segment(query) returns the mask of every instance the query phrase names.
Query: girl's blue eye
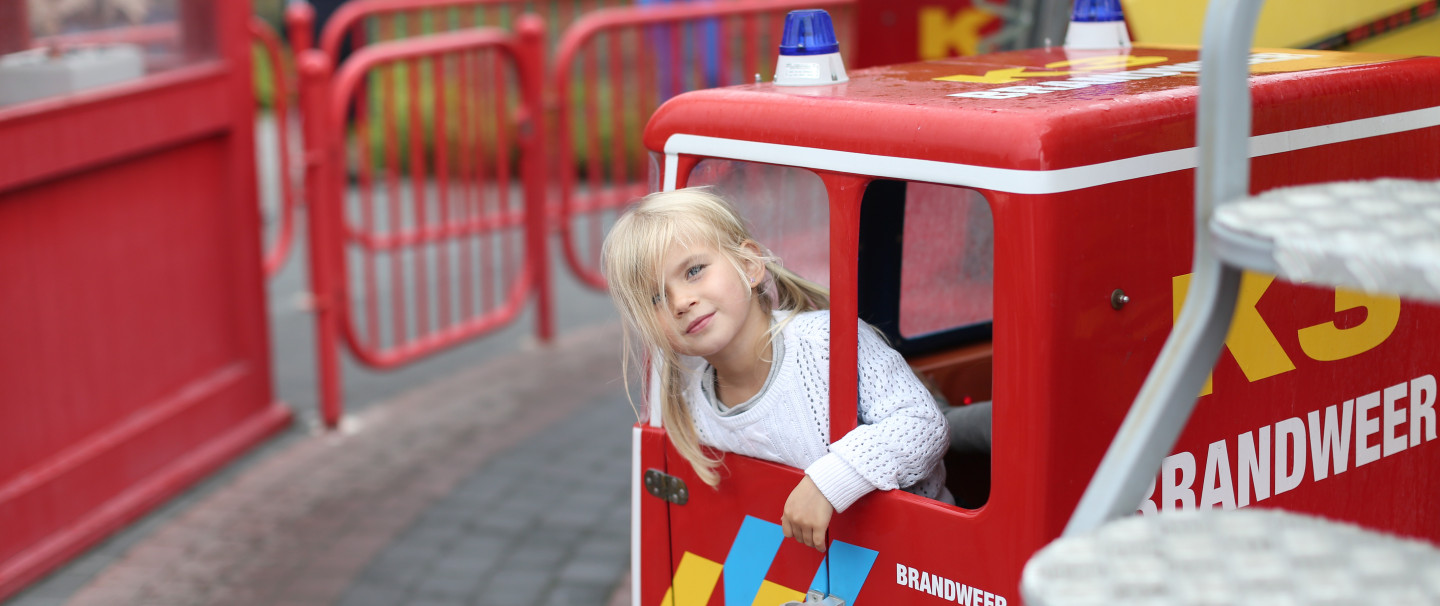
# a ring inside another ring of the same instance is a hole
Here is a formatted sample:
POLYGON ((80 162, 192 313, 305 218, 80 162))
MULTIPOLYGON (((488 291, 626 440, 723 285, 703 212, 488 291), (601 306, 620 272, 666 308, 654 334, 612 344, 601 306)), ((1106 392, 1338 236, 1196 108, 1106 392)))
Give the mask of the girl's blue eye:
POLYGON ((705 266, 703 265, 696 265, 691 267, 687 270, 686 277, 688 278, 692 278, 699 274, 705 266))
POLYGON ((652 305, 657 305, 661 302, 661 298, 662 298, 660 294, 655 294, 652 298, 652 305))

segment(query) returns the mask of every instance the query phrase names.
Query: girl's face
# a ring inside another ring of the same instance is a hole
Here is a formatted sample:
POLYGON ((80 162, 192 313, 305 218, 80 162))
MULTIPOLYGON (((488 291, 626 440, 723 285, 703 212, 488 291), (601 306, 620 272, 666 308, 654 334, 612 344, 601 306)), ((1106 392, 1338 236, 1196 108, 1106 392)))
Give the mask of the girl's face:
POLYGON ((759 299, 752 296, 751 287, 763 274, 763 266, 753 263, 753 267, 742 266, 748 275, 740 276, 728 257, 708 244, 683 245, 677 242, 671 245, 664 257, 661 268, 665 292, 663 297, 657 292, 652 303, 672 349, 680 354, 708 358, 731 355, 757 355, 758 345, 770 323, 760 308, 759 299))

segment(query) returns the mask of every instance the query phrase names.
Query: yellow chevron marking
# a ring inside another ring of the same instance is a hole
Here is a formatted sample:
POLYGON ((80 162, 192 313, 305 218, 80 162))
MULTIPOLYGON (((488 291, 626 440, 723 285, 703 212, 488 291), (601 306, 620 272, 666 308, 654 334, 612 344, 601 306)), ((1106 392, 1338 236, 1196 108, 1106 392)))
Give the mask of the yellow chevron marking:
POLYGON ((722 564, 707 559, 689 552, 685 552, 673 578, 671 588, 667 590, 662 602, 662 606, 705 606, 709 601, 721 574, 722 564))
POLYGON ((770 581, 764 580, 751 606, 774 606, 792 601, 797 602, 803 601, 805 597, 804 592, 797 591, 777 584, 770 581))

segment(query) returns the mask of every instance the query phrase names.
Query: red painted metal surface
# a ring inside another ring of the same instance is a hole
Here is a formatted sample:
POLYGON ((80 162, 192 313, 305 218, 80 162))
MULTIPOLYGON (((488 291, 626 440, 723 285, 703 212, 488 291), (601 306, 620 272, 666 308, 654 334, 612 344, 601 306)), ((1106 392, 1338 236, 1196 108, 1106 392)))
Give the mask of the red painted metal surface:
POLYGON ((1027 33, 1028 21, 1034 19, 1034 15, 1025 15, 1023 19, 1014 19, 1024 7, 1008 7, 1019 2, 975 2, 971 0, 856 0, 857 21, 865 25, 856 29, 856 53, 852 58, 847 56, 847 65, 854 69, 989 52, 1006 42, 1015 42, 1014 37, 1027 33))
MULTIPOLYGON (((631 531, 639 533, 638 552, 665 561, 670 561, 669 516, 670 509, 664 501, 645 497, 642 480, 635 478, 637 484, 632 505, 636 510, 632 515, 647 523, 637 523, 632 519, 635 528, 631 531)), ((668 473, 666 438, 662 429, 638 424, 634 430, 639 432, 638 445, 638 472, 642 474, 651 469, 668 473)), ((669 578, 663 575, 640 575, 640 583, 631 588, 639 596, 641 604, 659 604, 669 585, 669 578)))
MULTIPOLYGON (((1058 536, 1167 335, 1190 268, 1196 94, 1192 49, 1134 48, 1125 60, 1068 57, 1058 48, 863 70, 848 83, 809 92, 761 84, 685 94, 659 109, 646 129, 646 146, 675 166, 677 187, 703 156, 809 166, 820 174, 831 191, 832 436, 843 435, 855 420, 854 327, 859 189, 874 176, 974 188, 989 202, 994 224, 993 437, 988 501, 976 510, 958 509, 895 492, 869 495, 832 522, 831 538, 878 552, 860 597, 870 604, 943 602, 898 573, 917 570, 1019 603, 1020 568, 1034 551, 1058 536), (1110 305, 1110 293, 1119 287, 1131 301, 1118 311, 1110 305), (990 81, 936 80, 957 75, 990 81)), ((1431 438, 1440 311, 1433 306, 1250 278, 1231 336, 1190 424, 1142 510, 1248 506, 1283 507, 1440 542, 1440 523, 1427 513, 1440 505, 1440 444, 1431 438)), ((1279 50, 1308 55, 1255 64, 1253 192, 1291 184, 1383 177, 1440 178, 1440 59, 1279 50)), ((795 470, 730 455, 719 491, 706 489, 680 458, 668 453, 670 472, 694 487, 690 504, 669 506, 670 550, 642 554, 641 603, 660 601, 687 552, 717 563, 730 556, 744 515, 778 523, 782 502, 799 476, 795 470)), ((785 543, 765 579, 804 592, 818 564, 818 555, 785 543)))
POLYGON ((291 112, 291 101, 292 79, 278 37, 272 28, 262 20, 252 17, 249 21, 248 28, 253 40, 261 45, 271 78, 272 102, 272 111, 277 153, 275 157, 277 164, 267 168, 279 184, 278 198, 280 202, 279 225, 271 243, 264 256, 264 265, 267 276, 272 276, 277 273, 286 261, 293 246, 294 234, 294 220, 297 212, 296 185, 291 159, 290 133, 297 125, 298 115, 291 112))
POLYGON ((253 173, 250 51, 244 3, 224 3, 202 21, 182 20, 182 29, 210 38, 220 56, 119 85, 7 107, 0 112, 0 262, 5 278, 0 283, 0 382, 6 386, 0 398, 0 595, 7 596, 206 474, 290 421, 289 410, 273 401, 253 173))
POLYGON ((538 306, 538 332, 543 340, 552 334, 542 203, 544 126, 539 122, 543 21, 526 17, 515 36, 489 27, 370 45, 355 52, 331 77, 323 54, 312 50, 301 59, 310 116, 324 116, 325 120, 306 121, 310 160, 312 275, 319 334, 323 417, 333 427, 341 415, 336 348, 341 338, 360 361, 377 368, 393 368, 514 322, 533 293, 538 306), (346 186, 348 174, 357 175, 354 190, 346 186), (393 295, 382 300, 378 293, 388 287, 393 295))
POLYGON ((769 79, 775 64, 781 26, 787 11, 806 8, 823 8, 831 11, 842 45, 848 41, 854 0, 741 0, 725 3, 698 3, 604 9, 587 14, 568 29, 560 40, 549 82, 549 105, 557 114, 557 152, 553 171, 561 177, 558 198, 559 223, 567 266, 585 283, 601 290, 606 285, 598 269, 599 249, 605 230, 625 204, 651 190, 650 165, 640 141, 641 125, 664 100, 686 91, 747 82, 754 78, 769 79), (713 31, 715 44, 706 41, 713 31))

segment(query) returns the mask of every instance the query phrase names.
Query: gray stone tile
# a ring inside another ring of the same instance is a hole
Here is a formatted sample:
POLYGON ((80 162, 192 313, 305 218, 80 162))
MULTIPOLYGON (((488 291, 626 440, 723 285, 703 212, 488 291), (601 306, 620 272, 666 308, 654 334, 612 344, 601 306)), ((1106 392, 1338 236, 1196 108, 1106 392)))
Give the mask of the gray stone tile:
POLYGON ((417 596, 404 603, 404 606, 463 606, 469 602, 465 599, 439 596, 417 596))
POLYGON ((348 589, 339 602, 337 606, 392 606, 405 603, 409 592, 399 587, 389 586, 372 582, 364 582, 355 585, 348 589))
POLYGON ((538 572, 507 570, 500 570, 486 584, 480 593, 478 603, 490 606, 532 606, 541 602, 541 598, 551 580, 550 575, 538 572))
POLYGON ((506 564, 531 569, 550 569, 562 563, 571 554, 565 546, 555 545, 545 545, 527 544, 509 554, 506 564))
POLYGON ((562 568, 558 578, 561 583, 586 584, 603 584, 615 581, 623 571, 625 562, 623 560, 611 561, 601 559, 595 560, 572 561, 562 568))
POLYGON ((562 583, 556 587, 544 603, 548 606, 560 606, 589 605, 604 606, 613 590, 612 583, 562 583))
POLYGON ((473 574, 463 574, 441 573, 437 571, 421 579, 416 585, 413 590, 416 595, 459 600, 466 600, 477 593, 484 580, 473 574))

